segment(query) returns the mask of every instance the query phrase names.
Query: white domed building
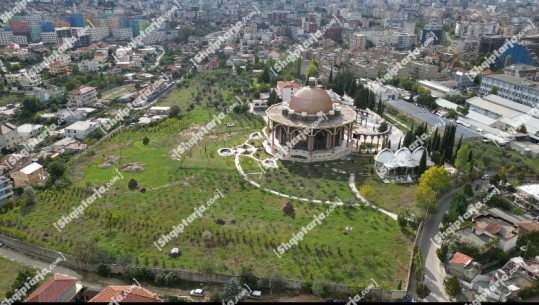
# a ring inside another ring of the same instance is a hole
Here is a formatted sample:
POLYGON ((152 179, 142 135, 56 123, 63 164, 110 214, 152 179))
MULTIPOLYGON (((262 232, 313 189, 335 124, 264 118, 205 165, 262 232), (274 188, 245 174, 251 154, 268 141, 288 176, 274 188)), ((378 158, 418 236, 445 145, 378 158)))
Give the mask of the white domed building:
POLYGON ((375 164, 375 171, 384 177, 392 177, 407 176, 413 177, 417 176, 419 165, 423 152, 426 152, 426 164, 427 168, 436 165, 430 159, 429 155, 426 148, 421 146, 411 151, 406 147, 401 148, 395 152, 394 152, 387 148, 380 151, 374 158, 375 164))
POLYGON ((302 88, 295 92, 288 103, 284 102, 270 106, 266 111, 268 118, 268 124, 264 131, 266 139, 264 146, 267 152, 278 159, 305 162, 311 162, 337 159, 354 152, 353 131, 353 124, 356 119, 356 112, 351 108, 347 106, 333 103, 331 98, 323 88, 315 86, 315 78, 310 78, 308 86, 302 88))

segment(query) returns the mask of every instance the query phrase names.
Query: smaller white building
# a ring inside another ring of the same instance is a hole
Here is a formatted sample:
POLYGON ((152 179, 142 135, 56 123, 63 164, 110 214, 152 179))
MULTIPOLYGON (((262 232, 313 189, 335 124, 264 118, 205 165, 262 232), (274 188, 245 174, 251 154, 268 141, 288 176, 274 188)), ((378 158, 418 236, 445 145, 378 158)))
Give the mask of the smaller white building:
POLYGON ((63 134, 61 134, 65 137, 70 137, 75 138, 81 140, 85 138, 99 127, 99 124, 95 122, 87 121, 78 121, 65 128, 63 134))
POLYGON ((18 134, 23 138, 30 138, 35 136, 41 132, 43 128, 43 125, 37 124, 24 124, 18 127, 17 128, 18 134))
POLYGON ((0 126, 0 148, 4 148, 5 147, 9 149, 15 148, 16 146, 20 141, 20 137, 18 133, 17 128, 16 126, 10 123, 5 123, 0 126))
POLYGON ((85 73, 98 71, 99 69, 99 64, 93 59, 91 60, 85 60, 79 63, 78 64, 79 71, 85 73))

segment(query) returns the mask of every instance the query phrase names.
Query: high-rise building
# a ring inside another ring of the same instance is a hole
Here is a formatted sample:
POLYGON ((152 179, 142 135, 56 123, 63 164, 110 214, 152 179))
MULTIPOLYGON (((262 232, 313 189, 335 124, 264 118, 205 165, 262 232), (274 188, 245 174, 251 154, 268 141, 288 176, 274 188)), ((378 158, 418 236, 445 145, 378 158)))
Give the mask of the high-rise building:
POLYGON ((10 22, 10 27, 14 35, 25 35, 29 34, 29 23, 27 20, 23 20, 11 19, 10 22))
POLYGON ((0 46, 5 46, 11 43, 13 39, 13 33, 12 31, 0 30, 0 46))
POLYGON ((40 24, 36 24, 38 25, 30 25, 30 33, 31 41, 34 42, 39 42, 41 38, 42 28, 40 24))
POLYGON ((74 13, 64 17, 64 21, 69 23, 71 27, 85 27, 83 14, 79 13, 74 13))
POLYGON ((55 28, 53 22, 49 21, 43 21, 42 23, 41 21, 42 32, 54 32, 55 30, 55 28))

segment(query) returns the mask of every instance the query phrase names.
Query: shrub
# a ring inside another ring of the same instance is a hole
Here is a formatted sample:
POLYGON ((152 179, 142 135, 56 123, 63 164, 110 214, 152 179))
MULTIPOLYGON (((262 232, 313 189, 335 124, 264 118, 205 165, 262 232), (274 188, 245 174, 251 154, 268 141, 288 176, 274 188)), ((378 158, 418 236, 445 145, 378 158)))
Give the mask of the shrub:
POLYGON ((323 297, 327 295, 328 291, 328 286, 326 283, 319 281, 314 281, 312 285, 312 293, 317 296, 323 297))
POLYGON ((146 188, 141 188, 140 192, 143 193, 147 192, 146 191, 146 188))
POLYGON ((294 216, 295 214, 295 210, 293 206, 290 202, 286 202, 283 207, 282 210, 283 213, 288 216, 294 216))
POLYGON ((468 197, 472 197, 474 195, 471 184, 470 183, 466 183, 468 184, 465 184, 463 190, 464 194, 468 197))
POLYGON ((138 188, 138 182, 135 180, 137 179, 131 178, 129 182, 128 183, 128 187, 130 190, 134 190, 138 188))
POLYGON ((223 225, 227 223, 222 219, 218 218, 220 219, 216 219, 214 222, 219 225, 223 225))
POLYGON ((170 272, 168 273, 167 273, 164 279, 165 283, 165 285, 170 287, 174 286, 178 283, 179 279, 178 278, 174 272, 170 272))
POLYGON ((149 139, 146 135, 143 139, 143 144, 146 145, 148 144, 150 140, 149 139))
POLYGON ((100 264, 97 269, 96 271, 98 275, 102 276, 107 277, 110 275, 110 269, 108 265, 100 264))
POLYGON ((158 273, 155 277, 155 284, 158 286, 165 286, 165 274, 162 273, 158 273))

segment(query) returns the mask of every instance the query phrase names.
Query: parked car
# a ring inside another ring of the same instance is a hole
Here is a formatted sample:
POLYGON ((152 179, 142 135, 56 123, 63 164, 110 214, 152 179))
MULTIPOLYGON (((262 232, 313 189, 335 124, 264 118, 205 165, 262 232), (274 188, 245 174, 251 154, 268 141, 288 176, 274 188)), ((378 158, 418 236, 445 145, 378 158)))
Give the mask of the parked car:
POLYGON ((255 290, 251 292, 248 296, 250 298, 261 299, 262 293, 261 291, 255 290))
POLYGON ((193 289, 195 290, 191 290, 189 294, 190 296, 203 297, 205 293, 203 289, 193 289))

